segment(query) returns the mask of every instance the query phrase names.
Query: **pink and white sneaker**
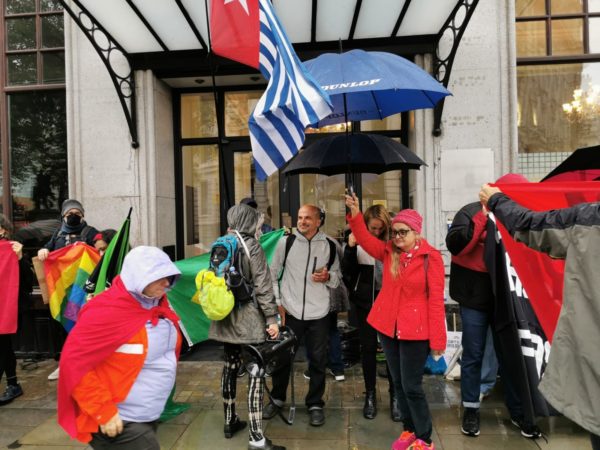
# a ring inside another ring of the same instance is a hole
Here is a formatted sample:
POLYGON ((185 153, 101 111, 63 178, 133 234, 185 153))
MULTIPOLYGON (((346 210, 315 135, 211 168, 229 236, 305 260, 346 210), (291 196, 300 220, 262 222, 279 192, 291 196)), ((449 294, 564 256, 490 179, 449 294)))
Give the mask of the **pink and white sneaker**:
POLYGON ((391 450, 407 450, 416 439, 414 432, 404 431, 396 441, 392 445, 391 450))

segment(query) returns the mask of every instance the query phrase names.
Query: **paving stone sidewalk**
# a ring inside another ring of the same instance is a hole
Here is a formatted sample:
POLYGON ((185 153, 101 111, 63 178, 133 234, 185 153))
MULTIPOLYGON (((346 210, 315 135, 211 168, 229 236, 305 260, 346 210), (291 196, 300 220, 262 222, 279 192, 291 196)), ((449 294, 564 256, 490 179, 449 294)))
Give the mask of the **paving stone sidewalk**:
MULTIPOLYGON (((330 450, 389 450, 392 442, 401 432, 401 425, 390 420, 386 380, 378 378, 379 413, 375 420, 366 420, 362 417, 363 387, 360 364, 346 370, 346 381, 337 383, 329 377, 326 392, 326 424, 318 428, 310 427, 303 401, 308 385, 302 374, 306 363, 297 363, 295 369, 296 396, 298 405, 294 426, 288 426, 278 418, 265 422, 266 434, 276 443, 291 449, 330 450)), ((546 435, 549 442, 525 440, 511 423, 502 402, 501 386, 483 402, 481 412, 481 435, 474 439, 460 434, 460 382, 445 381, 440 377, 426 375, 425 386, 433 416, 434 430, 433 438, 437 449, 456 450, 537 449, 591 449, 589 435, 580 428, 564 418, 555 417, 540 420, 539 426, 546 435)), ((190 403, 191 407, 187 412, 159 426, 158 432, 162 448, 166 450, 231 449, 247 449, 247 434, 243 431, 228 441, 223 436, 223 413, 219 390, 222 363, 215 361, 184 361, 179 364, 176 395, 176 400, 190 403)), ((19 369, 19 378, 25 394, 10 404, 0 407, 0 448, 32 450, 37 449, 79 449, 90 448, 70 439, 56 423, 56 382, 47 380, 47 375, 56 368, 57 362, 48 359, 27 370, 19 369)), ((238 384, 239 414, 246 417, 245 401, 247 378, 240 378, 238 384)))

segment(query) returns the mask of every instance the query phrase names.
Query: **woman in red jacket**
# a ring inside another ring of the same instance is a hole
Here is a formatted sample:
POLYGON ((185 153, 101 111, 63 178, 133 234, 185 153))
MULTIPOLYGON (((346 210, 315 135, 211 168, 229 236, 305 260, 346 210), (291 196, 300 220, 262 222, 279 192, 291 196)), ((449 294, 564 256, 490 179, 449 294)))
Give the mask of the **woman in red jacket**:
POLYGON ((444 266, 440 253, 421 237, 422 218, 416 210, 408 209, 402 210, 393 218, 389 242, 384 242, 369 234, 359 209, 357 196, 346 196, 346 204, 350 210, 348 221, 358 243, 373 257, 383 262, 382 286, 368 317, 369 324, 378 331, 394 385, 395 393, 399 401, 405 430, 394 444, 393 450, 427 450, 436 448, 431 440, 432 421, 422 384, 425 363, 430 350, 434 357, 441 357, 446 346, 444 298, 444 266))

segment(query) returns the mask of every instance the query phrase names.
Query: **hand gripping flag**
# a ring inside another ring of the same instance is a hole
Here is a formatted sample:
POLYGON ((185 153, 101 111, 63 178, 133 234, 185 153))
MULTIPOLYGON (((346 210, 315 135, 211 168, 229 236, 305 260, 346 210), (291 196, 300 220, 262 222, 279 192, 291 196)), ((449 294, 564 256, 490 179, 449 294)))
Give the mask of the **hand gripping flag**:
POLYGON ((304 143, 304 129, 330 114, 332 107, 329 97, 319 86, 302 65, 275 14, 269 0, 213 0, 210 19, 211 46, 214 53, 259 69, 268 82, 267 89, 257 104, 249 120, 249 128, 254 161, 258 180, 262 181, 281 167, 297 153, 304 143))

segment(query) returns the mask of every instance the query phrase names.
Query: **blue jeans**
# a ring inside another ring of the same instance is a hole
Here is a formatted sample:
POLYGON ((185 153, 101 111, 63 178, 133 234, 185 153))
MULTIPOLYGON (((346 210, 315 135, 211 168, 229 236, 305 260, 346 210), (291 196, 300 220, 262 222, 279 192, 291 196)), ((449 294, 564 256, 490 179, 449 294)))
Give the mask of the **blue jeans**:
POLYGON ((422 383, 425 363, 429 352, 429 340, 398 340, 379 334, 381 343, 386 357, 391 377, 393 382, 395 395, 398 400, 405 430, 413 432, 420 439, 429 442, 432 432, 432 420, 422 383))
MULTIPOLYGON (((461 394, 463 406, 471 408, 480 408, 479 398, 482 378, 482 365, 485 350, 487 334, 491 324, 492 317, 490 313, 461 306, 460 310, 462 323, 462 344, 463 350, 461 362, 461 394)), ((518 394, 508 377, 503 377, 503 381, 505 396, 505 402, 511 416, 519 418, 523 416, 521 404, 518 394)), ((494 347, 499 350, 495 344, 496 334, 492 332, 494 347)), ((503 361, 502 355, 497 352, 499 362, 503 361)))
POLYGON ((495 385, 498 372, 498 363, 495 352, 491 327, 488 327, 486 338, 486 341, 481 371, 481 382, 480 391, 483 395, 489 393, 495 385))

